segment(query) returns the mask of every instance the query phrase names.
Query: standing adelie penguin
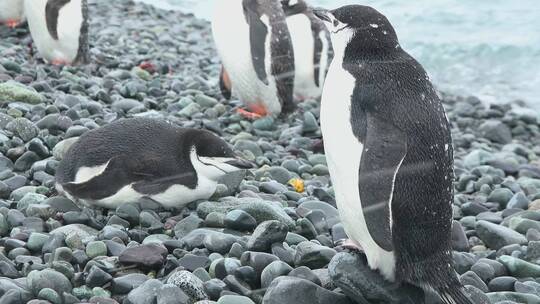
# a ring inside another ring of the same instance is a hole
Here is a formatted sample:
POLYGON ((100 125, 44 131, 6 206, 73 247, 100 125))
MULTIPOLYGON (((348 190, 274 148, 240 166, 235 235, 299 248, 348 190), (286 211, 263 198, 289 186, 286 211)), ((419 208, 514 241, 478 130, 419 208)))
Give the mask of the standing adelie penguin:
POLYGON ((248 117, 256 118, 267 115, 277 115, 281 113, 288 113, 294 110, 293 96, 294 74, 294 55, 290 36, 285 19, 285 14, 279 0, 217 0, 212 25, 214 39, 223 64, 221 79, 221 86, 225 96, 230 95, 230 91, 244 103, 249 111, 243 110, 238 111, 248 117))
POLYGON ((294 93, 295 99, 302 100, 320 97, 328 66, 331 59, 331 44, 329 32, 323 22, 314 15, 311 6, 310 8, 304 0, 281 0, 285 12, 287 16, 287 24, 291 36, 295 57, 294 68, 295 66, 294 93))
POLYGON ((10 27, 14 28, 24 21, 24 0, 0 0, 0 24, 5 24, 10 27))
POLYGON ((40 54, 45 61, 54 64, 58 64, 62 65, 86 63, 88 59, 88 15, 87 0, 25 0, 25 11, 32 37, 35 44, 40 54))
POLYGON ((143 197, 148 197, 168 208, 180 208, 193 201, 200 199, 208 199, 215 191, 219 179, 228 173, 250 168, 251 164, 236 157, 226 142, 208 131, 180 128, 170 123, 154 119, 136 118, 120 120, 84 134, 68 151, 61 161, 56 173, 56 187, 58 192, 86 205, 108 208, 115 208, 123 203, 135 201, 143 197))
POLYGON ((335 54, 324 85, 321 109, 321 124, 326 154, 340 215, 346 231, 351 240, 365 251, 370 268, 378 270, 387 280, 410 283, 439 294, 444 303, 471 304, 452 266, 451 237, 453 190, 453 152, 450 126, 441 103, 423 67, 401 48, 395 31, 386 17, 371 7, 350 5, 332 11, 318 10, 314 13, 325 22, 330 30, 335 54))

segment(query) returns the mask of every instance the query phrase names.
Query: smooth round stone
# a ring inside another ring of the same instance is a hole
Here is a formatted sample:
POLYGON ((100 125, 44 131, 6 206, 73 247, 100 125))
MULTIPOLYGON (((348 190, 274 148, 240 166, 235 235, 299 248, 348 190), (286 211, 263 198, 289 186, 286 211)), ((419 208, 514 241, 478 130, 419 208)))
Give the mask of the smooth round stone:
POLYGON ((157 293, 157 300, 156 304, 187 304, 191 302, 189 296, 184 293, 179 287, 165 283, 157 293))
POLYGON ((95 266, 93 266, 90 270, 86 279, 86 285, 91 288, 96 287, 100 287, 112 280, 112 276, 111 275, 100 268, 95 266))
POLYGON ((250 298, 242 296, 226 295, 219 299, 217 303, 220 304, 256 304, 250 298))
POLYGON ((210 299, 214 300, 218 300, 220 297, 223 291, 227 288, 227 284, 226 284, 222 281, 218 279, 213 279, 206 281, 204 284, 205 291, 206 291, 210 299))
POLYGON ((479 289, 485 293, 489 291, 487 286, 482 280, 476 273, 472 271, 469 271, 460 276, 460 281, 461 281, 463 285, 471 285, 479 289))
POLYGON ((502 276, 504 277, 499 277, 495 278, 489 282, 488 287, 491 292, 509 291, 513 291, 514 289, 514 285, 517 280, 517 279, 512 277, 506 276, 502 276))
POLYGON ((177 271, 170 276, 167 281, 167 284, 171 284, 178 287, 193 300, 197 301, 202 300, 208 299, 208 295, 205 293, 203 282, 197 277, 191 273, 187 271, 177 271))
POLYGON ((45 234, 41 233, 34 232, 30 234, 30 235, 26 245, 28 249, 34 252, 41 252, 42 247, 49 238, 49 236, 45 234))
POLYGON ((292 267, 285 263, 281 261, 274 261, 266 267, 265 268, 262 272, 261 277, 261 284, 262 288, 267 288, 271 284, 273 280, 280 276, 284 276, 290 273, 293 269, 292 267))
POLYGON ((151 279, 146 281, 141 285, 130 292, 127 297, 128 303, 137 304, 155 303, 157 296, 158 292, 164 284, 160 281, 155 279, 151 279))
POLYGON ((262 252, 269 251, 273 243, 282 243, 286 238, 288 231, 288 227, 284 224, 279 221, 265 221, 258 226, 255 230, 253 234, 250 238, 247 245, 248 250, 254 251, 258 251, 262 252))
POLYGON ((312 242, 303 242, 298 244, 296 249, 297 251, 295 257, 295 266, 306 266, 312 269, 317 269, 322 268, 328 264, 334 255, 336 255, 336 251, 330 248, 322 246, 312 242))
POLYGON ((146 275, 138 273, 130 273, 132 274, 127 274, 123 276, 114 278, 111 285, 111 291, 115 294, 126 294, 143 284, 143 283, 149 279, 146 275))
POLYGON ((72 288, 71 282, 62 274, 54 270, 47 269, 40 271, 33 271, 29 273, 27 278, 28 282, 29 289, 36 295, 40 292, 39 291, 45 288, 49 288, 55 290, 58 294, 62 294, 64 292, 71 292, 72 288))
POLYGON ((17 209, 22 211, 26 210, 27 207, 32 204, 39 204, 44 201, 47 197, 41 194, 30 192, 25 194, 23 198, 21 198, 17 204, 17 209))
POLYGON ((471 267, 471 271, 475 272, 483 281, 487 283, 495 277, 495 270, 488 264, 480 262, 477 263, 471 267))
POLYGON ((86 246, 86 253, 88 257, 92 259, 93 258, 100 256, 106 256, 107 254, 107 247, 105 243, 101 241, 92 241, 94 242, 89 242, 86 246))
POLYGON ((530 202, 528 198, 523 193, 519 192, 520 193, 517 193, 509 200, 507 205, 506 208, 511 209, 520 209, 527 210, 530 202))
POLYGON ((234 210, 227 213, 224 220, 225 226, 230 229, 241 231, 251 231, 257 227, 257 221, 248 213, 244 211, 240 210, 234 210))
POLYGON ((196 269, 199 268, 208 268, 210 264, 210 260, 207 257, 203 256, 198 256, 191 254, 186 254, 185 256, 179 259, 179 265, 192 272, 196 269))
POLYGON ((49 301, 50 302, 54 304, 62 304, 62 300, 60 296, 55 290, 49 288, 45 288, 41 290, 40 290, 38 294, 38 298, 49 301))
POLYGON ((230 258, 220 258, 213 261, 209 269, 209 273, 212 278, 224 279, 227 275, 232 274, 236 271, 235 270, 242 266, 239 260, 230 258))
POLYGON ((307 280, 312 282, 318 285, 321 285, 321 281, 317 275, 309 268, 305 266, 301 266, 289 272, 289 276, 295 277, 307 280))

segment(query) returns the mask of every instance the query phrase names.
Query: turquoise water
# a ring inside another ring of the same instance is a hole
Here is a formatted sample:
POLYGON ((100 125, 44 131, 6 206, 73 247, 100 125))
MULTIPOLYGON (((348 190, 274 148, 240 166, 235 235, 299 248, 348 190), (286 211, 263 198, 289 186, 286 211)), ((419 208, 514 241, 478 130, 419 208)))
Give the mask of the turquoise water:
MULTIPOLYGON (((416 0, 412 1, 396 0, 312 0, 312 5, 333 8, 345 4, 360 3, 375 7, 389 18, 398 33, 402 46, 421 62, 431 75, 433 81, 440 90, 461 95, 474 95, 486 102, 506 103, 520 98, 540 110, 540 9, 539 0, 416 0)), ((179 9, 192 12, 202 18, 210 19, 212 3, 217 0, 140 0, 167 9, 179 9)))

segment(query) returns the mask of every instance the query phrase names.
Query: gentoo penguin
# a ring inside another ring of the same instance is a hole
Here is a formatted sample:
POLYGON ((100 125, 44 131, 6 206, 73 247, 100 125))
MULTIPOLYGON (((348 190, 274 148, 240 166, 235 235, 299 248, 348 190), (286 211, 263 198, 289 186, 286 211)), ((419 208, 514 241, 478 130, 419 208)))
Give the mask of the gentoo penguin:
POLYGON ((221 80, 221 85, 226 97, 231 93, 246 105, 248 111, 244 110, 239 111, 242 115, 253 118, 291 112, 295 107, 293 100, 294 71, 294 56, 290 34, 285 19, 285 14, 279 0, 217 0, 215 8, 215 12, 212 23, 213 36, 223 65, 221 80))
POLYGON ((87 0, 25 0, 25 11, 33 41, 44 60, 49 63, 62 65, 86 63, 88 59, 88 15, 87 0))
POLYGON ((286 21, 290 32, 295 56, 295 63, 294 96, 296 100, 304 100, 310 98, 319 98, 321 94, 328 66, 331 59, 331 44, 329 32, 323 22, 314 15, 312 9, 302 0, 281 0, 282 4, 287 17, 286 21))
POLYGON ((250 168, 250 163, 236 157, 226 142, 207 131, 195 129, 184 129, 164 121, 145 118, 135 118, 120 120, 84 134, 68 151, 60 163, 56 173, 56 189, 61 193, 85 205, 109 208, 115 208, 126 202, 132 202, 143 197, 150 198, 168 208, 177 208, 199 199, 207 199, 214 193, 219 179, 228 173, 250 168))
POLYGON ((4 24, 8 26, 13 28, 17 26, 24 21, 24 0, 0 0, 0 24, 4 24))
POLYGON ((452 266, 451 235, 453 191, 453 152, 450 126, 439 98, 422 66, 401 48, 395 31, 386 17, 370 6, 350 5, 332 11, 318 10, 314 13, 326 23, 333 41, 334 55, 324 86, 321 104, 321 125, 328 165, 336 196, 336 200, 342 222, 350 239, 363 249, 370 267, 377 270, 389 281, 412 284, 437 293, 444 303, 472 304, 465 292, 452 266))

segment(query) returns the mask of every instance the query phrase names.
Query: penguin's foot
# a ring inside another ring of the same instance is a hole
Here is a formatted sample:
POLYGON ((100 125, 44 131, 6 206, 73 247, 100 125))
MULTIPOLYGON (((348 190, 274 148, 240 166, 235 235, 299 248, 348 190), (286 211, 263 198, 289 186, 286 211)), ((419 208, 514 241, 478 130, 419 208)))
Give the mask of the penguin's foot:
POLYGON ((365 252, 364 251, 360 244, 357 242, 351 239, 348 239, 344 240, 340 247, 346 250, 361 252, 365 252))
POLYGON ((70 63, 68 61, 60 59, 54 59, 56 60, 52 60, 51 63, 53 65, 60 65, 64 66, 66 65, 70 65, 70 63))
POLYGON ((248 106, 249 110, 243 109, 241 108, 237 110, 237 113, 249 119, 259 119, 267 115, 268 114, 266 109, 263 105, 259 103, 260 104, 249 104, 248 106))
POLYGON ((263 117, 262 115, 256 113, 250 112, 247 110, 243 109, 239 109, 238 108, 237 113, 244 117, 252 120, 259 119, 263 117))
POLYGON ((20 23, 20 20, 12 19, 8 19, 5 23, 8 27, 13 28, 17 27, 20 23))

